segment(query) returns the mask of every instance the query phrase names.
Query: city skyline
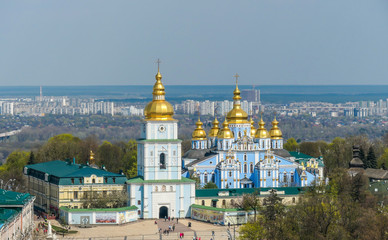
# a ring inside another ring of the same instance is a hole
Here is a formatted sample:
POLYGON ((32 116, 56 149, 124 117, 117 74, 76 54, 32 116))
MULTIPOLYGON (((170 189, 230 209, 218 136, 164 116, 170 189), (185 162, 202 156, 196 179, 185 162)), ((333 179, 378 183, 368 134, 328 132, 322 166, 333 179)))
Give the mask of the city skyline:
POLYGON ((0 86, 44 85, 152 85, 154 80, 148 76, 156 70, 156 58, 162 58, 161 70, 166 85, 228 85, 234 83, 233 74, 239 72, 241 85, 309 85, 386 84, 388 70, 384 64, 388 59, 388 34, 380 29, 387 29, 386 1, 369 2, 357 1, 313 2, 309 1, 287 2, 264 1, 249 3, 240 3, 215 1, 207 4, 172 2, 138 2, 116 1, 112 3, 94 1, 58 3, 60 2, 3 2, 0 11, 0 30, 3 34, 0 43, 3 50, 0 56, 0 86))

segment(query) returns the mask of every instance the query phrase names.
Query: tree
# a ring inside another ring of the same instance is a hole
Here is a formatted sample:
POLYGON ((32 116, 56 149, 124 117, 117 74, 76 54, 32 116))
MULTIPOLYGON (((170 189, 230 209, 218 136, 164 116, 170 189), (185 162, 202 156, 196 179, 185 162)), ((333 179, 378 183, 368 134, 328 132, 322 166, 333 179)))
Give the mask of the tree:
POLYGON ((35 158, 34 153, 32 150, 30 153, 29 159, 27 164, 30 165, 35 164, 35 158))
POLYGON ((352 159, 351 153, 352 153, 351 149, 352 147, 350 143, 341 138, 337 137, 329 145, 324 155, 323 155, 325 167, 326 175, 330 174, 330 172, 337 168, 347 168, 350 160, 352 159))
POLYGON ((240 239, 245 240, 253 240, 264 239, 265 235, 265 232, 263 226, 257 222, 249 222, 240 227, 239 232, 240 235, 240 239))
POLYGON ((285 211, 285 207, 282 203, 282 199, 276 194, 275 190, 271 190, 270 195, 263 200, 263 207, 261 211, 261 214, 263 218, 262 225, 265 230, 266 234, 266 239, 287 239, 287 235, 289 234, 289 229, 284 221, 285 211))
POLYGON ((17 191, 24 191, 24 189, 25 183, 24 185, 23 170, 24 166, 28 163, 30 156, 29 152, 21 151, 14 151, 7 157, 6 162, 6 163, 0 166, 0 178, 3 182, 2 181, 2 185, 8 182, 7 186, 3 186, 3 188, 7 188, 8 190, 17 191))
POLYGON ((242 197, 233 203, 233 207, 235 207, 239 209, 243 209, 246 211, 254 210, 254 222, 258 221, 257 220, 257 214, 258 212, 261 208, 260 200, 259 196, 260 196, 258 192, 256 190, 255 192, 248 194, 243 194, 242 197))
POLYGON ((299 145, 298 144, 294 138, 289 138, 285 144, 284 145, 284 149, 286 149, 288 151, 297 151, 299 145))
POLYGON ((201 188, 200 185, 200 181, 199 177, 194 174, 193 173, 190 177, 190 179, 195 181, 195 187, 196 189, 200 189, 201 188))
POLYGON ((98 149, 96 154, 96 158, 98 165, 102 166, 103 164, 107 169, 109 171, 114 172, 118 172, 123 169, 122 167, 121 160, 123 156, 123 152, 121 148, 107 141, 104 141, 102 145, 100 145, 98 149))
POLYGON ((378 160, 378 167, 381 168, 385 169, 386 171, 388 168, 388 148, 385 148, 384 152, 380 157, 378 160))
POLYGON ((377 162, 373 147, 371 146, 369 149, 366 162, 367 164, 367 168, 377 168, 377 162))
POLYGON ((300 149, 300 152, 311 156, 316 157, 316 158, 321 156, 321 151, 320 153, 319 145, 315 142, 303 142, 299 145, 300 149))
POLYGON ((128 201, 128 196, 125 191, 114 191, 110 193, 105 194, 94 191, 95 192, 88 192, 88 194, 84 194, 83 203, 83 208, 118 208, 126 206, 128 201))
POLYGON ((38 162, 44 162, 56 160, 63 160, 75 158, 78 159, 78 155, 80 152, 80 146, 81 140, 77 137, 72 136, 74 135, 68 134, 61 134, 53 137, 48 140, 46 144, 45 144, 40 148, 36 157, 38 162))
POLYGON ((205 184, 203 188, 206 189, 217 189, 218 188, 216 184, 212 182, 209 182, 205 184))
POLYGON ((361 159, 364 164, 364 168, 366 168, 366 163, 367 165, 366 161, 365 154, 363 147, 360 147, 359 155, 360 161, 361 159))

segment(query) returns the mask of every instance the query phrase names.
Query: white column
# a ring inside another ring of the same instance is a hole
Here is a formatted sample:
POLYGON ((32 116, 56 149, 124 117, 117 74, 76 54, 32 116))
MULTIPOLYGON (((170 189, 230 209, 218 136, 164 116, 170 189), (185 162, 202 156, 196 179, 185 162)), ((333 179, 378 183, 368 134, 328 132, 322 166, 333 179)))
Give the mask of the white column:
POLYGON ((233 173, 233 187, 236 188, 236 184, 237 180, 236 176, 237 174, 235 170, 233 173))

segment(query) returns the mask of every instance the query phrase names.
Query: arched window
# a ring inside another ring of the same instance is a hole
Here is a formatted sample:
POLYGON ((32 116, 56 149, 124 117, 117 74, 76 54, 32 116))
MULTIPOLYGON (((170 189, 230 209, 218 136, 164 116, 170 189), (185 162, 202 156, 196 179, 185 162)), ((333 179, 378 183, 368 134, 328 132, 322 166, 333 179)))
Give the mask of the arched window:
POLYGON ((250 163, 250 173, 253 173, 254 172, 253 163, 250 163))
POLYGON ((165 155, 166 154, 162 153, 160 155, 160 169, 166 169, 165 159, 165 155))
POLYGON ((269 169, 267 174, 269 178, 271 175, 271 171, 269 169))
POLYGON ((247 165, 248 164, 244 163, 244 173, 247 173, 247 165))
POLYGON ((295 174, 291 173, 291 183, 295 182, 294 181, 294 175, 295 174))
POLYGON ((207 183, 208 181, 208 174, 206 173, 204 173, 204 183, 207 183))
POLYGON ((247 154, 245 153, 243 158, 245 162, 247 159, 247 154))
POLYGON ((232 172, 230 170, 229 175, 229 177, 232 177, 232 172))
POLYGON ((222 205, 225 206, 226 204, 226 200, 222 200, 222 205))
POLYGON ((96 182, 96 181, 93 177, 92 182, 94 185, 96 182))
POLYGON ((287 182, 287 173, 285 171, 283 177, 283 182, 287 182))
POLYGON ((204 206, 205 205, 205 201, 203 199, 202 201, 202 205, 204 206))

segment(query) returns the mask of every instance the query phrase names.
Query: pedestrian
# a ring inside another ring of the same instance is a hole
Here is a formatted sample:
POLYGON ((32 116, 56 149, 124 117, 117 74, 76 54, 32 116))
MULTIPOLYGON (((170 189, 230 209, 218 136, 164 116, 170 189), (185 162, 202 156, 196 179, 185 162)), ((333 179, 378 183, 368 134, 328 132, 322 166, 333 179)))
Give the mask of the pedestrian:
POLYGON ((176 220, 177 224, 178 222, 178 217, 176 220))
POLYGON ((168 221, 170 221, 170 217, 168 217, 168 221))
POLYGON ((175 229, 175 223, 172 227, 174 233, 175 229))
POLYGON ((165 216, 165 222, 167 220, 167 216, 165 216))
POLYGON ((174 217, 172 217, 172 221, 174 221, 174 217))

